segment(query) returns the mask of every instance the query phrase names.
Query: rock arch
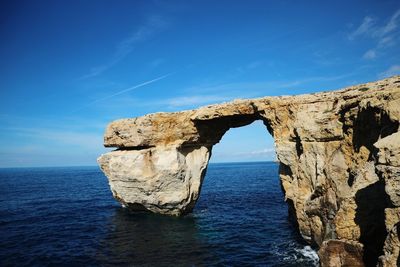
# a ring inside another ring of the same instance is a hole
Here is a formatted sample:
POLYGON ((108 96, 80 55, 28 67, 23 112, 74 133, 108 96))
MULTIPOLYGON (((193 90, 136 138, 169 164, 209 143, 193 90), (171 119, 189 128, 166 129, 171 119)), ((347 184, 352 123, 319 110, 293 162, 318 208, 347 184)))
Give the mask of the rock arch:
POLYGON ((399 239, 397 230, 400 219, 400 76, 375 82, 351 87, 337 91, 295 96, 270 97, 237 101, 204 107, 194 110, 170 113, 155 113, 136 118, 117 120, 108 125, 104 140, 105 146, 119 148, 102 156, 97 160, 108 179, 114 197, 124 205, 133 210, 144 210, 171 215, 181 215, 191 212, 198 198, 212 148, 230 128, 244 126, 256 120, 262 120, 275 140, 277 157, 280 163, 280 177, 286 200, 290 205, 299 225, 299 230, 304 239, 321 247, 320 252, 322 264, 335 264, 335 260, 349 263, 360 262, 363 250, 368 252, 367 266, 375 266, 379 255, 381 264, 396 263, 399 253, 399 239), (378 246, 372 240, 379 235, 383 241, 378 246), (384 238, 386 247, 382 250, 384 238), (377 215, 383 220, 375 220, 377 215))

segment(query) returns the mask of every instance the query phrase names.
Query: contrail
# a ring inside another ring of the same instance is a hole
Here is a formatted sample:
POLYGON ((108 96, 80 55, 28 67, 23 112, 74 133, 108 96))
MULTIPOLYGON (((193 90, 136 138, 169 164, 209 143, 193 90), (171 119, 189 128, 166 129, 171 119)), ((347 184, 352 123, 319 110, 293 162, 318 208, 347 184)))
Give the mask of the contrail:
POLYGON ((120 95, 133 90, 147 85, 158 81, 163 79, 173 74, 174 73, 169 73, 167 74, 154 79, 138 84, 125 89, 115 93, 111 95, 109 95, 93 101, 74 111, 71 113, 74 113, 83 109, 96 103, 104 100, 109 99, 118 95, 120 95))
POLYGON ((86 105, 91 105, 100 101, 102 101, 113 97, 119 95, 133 90, 144 86, 155 82, 163 79, 171 75, 171 73, 164 75, 159 77, 142 83, 125 89, 113 94, 96 100, 86 105))

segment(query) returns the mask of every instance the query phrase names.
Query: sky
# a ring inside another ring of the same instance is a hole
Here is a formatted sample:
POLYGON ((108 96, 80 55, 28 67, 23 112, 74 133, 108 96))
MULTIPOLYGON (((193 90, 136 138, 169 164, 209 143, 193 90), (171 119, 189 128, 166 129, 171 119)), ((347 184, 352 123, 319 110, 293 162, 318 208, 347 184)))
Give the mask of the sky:
MULTIPOLYGON (((282 95, 292 95, 337 89, 354 84, 377 80, 400 73, 400 1, 373 1, 186 1, 136 0, 39 1, 1 0, 0 8, 0 167, 72 166, 95 165, 97 156, 110 150, 103 147, 103 135, 106 125, 115 119, 135 117, 155 112, 187 110, 209 104, 229 101, 235 99, 282 95)), ((229 130, 220 142, 213 148, 212 162, 273 160, 275 156, 273 140, 260 121, 248 126, 229 130)))

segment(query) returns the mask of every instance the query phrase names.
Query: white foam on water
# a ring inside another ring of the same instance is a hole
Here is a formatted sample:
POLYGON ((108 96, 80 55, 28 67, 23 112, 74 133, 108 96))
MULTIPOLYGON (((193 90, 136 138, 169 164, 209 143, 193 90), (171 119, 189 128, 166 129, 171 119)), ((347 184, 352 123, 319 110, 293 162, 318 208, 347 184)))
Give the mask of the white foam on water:
POLYGON ((304 248, 300 249, 296 249, 296 251, 303 255, 305 257, 311 259, 312 263, 313 261, 314 266, 319 266, 319 258, 317 252, 314 250, 309 246, 305 246, 304 248))

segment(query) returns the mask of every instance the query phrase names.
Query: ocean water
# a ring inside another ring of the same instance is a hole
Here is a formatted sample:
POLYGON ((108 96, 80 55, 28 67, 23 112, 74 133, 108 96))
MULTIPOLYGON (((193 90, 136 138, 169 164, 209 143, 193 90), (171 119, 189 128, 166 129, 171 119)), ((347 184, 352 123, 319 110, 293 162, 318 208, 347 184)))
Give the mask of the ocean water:
POLYGON ((280 187, 277 164, 271 162, 248 163, 210 164, 206 176, 199 201, 193 213, 182 218, 175 218, 146 213, 131 213, 122 207, 112 198, 105 175, 96 167, 0 169, 0 266, 318 266, 317 254, 302 241, 288 219, 287 207, 280 187))

